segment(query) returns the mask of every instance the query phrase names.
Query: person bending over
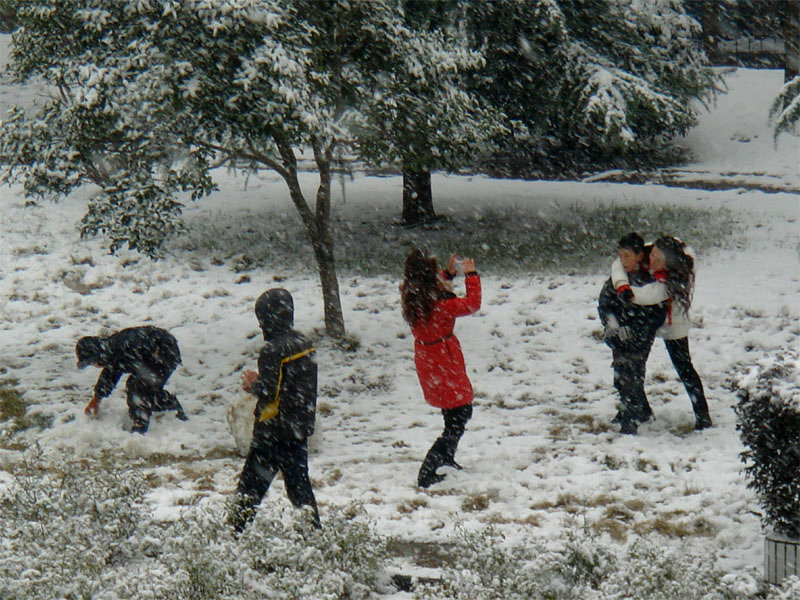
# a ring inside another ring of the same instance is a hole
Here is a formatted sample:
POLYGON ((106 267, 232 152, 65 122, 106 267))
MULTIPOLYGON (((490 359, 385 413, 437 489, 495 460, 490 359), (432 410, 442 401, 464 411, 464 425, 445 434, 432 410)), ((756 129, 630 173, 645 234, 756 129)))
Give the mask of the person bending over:
POLYGON ((80 338, 75 346, 79 369, 92 365, 103 369, 94 388, 94 396, 84 409, 88 416, 98 416, 100 401, 110 395, 123 374, 129 373, 126 383, 127 402, 129 415, 133 423, 131 432, 143 434, 148 431, 151 413, 175 409, 177 418, 184 421, 189 420, 176 396, 163 388, 173 372, 181 362, 180 350, 176 339, 166 330, 151 325, 124 329, 107 337, 89 336, 80 338))

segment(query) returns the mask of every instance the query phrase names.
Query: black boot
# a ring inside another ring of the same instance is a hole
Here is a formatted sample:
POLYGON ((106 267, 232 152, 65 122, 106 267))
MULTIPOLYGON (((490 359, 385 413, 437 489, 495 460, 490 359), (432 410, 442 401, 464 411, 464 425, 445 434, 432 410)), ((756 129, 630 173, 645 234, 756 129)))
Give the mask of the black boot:
POLYGON ((695 430, 700 431, 712 427, 713 423, 707 412, 706 414, 702 415, 695 415, 695 430))
POLYGON ((421 466, 418 476, 418 487, 427 488, 436 483, 438 483, 445 479, 445 475, 436 473, 436 470, 441 466, 445 465, 446 455, 446 441, 440 437, 434 443, 428 452, 421 466))
POLYGON ((189 420, 189 419, 179 402, 178 404, 178 408, 176 409, 176 413, 175 417, 179 420, 184 421, 184 422, 189 420))
POLYGON ((621 420, 621 426, 620 433, 628 435, 637 435, 638 431, 638 427, 637 422, 633 419, 628 418, 621 420))

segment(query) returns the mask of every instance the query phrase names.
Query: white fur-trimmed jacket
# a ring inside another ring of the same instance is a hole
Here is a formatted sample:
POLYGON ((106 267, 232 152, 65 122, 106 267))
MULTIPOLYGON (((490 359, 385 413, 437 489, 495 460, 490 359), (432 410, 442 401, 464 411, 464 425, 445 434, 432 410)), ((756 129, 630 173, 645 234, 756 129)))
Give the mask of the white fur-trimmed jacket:
MULTIPOLYGON (((641 286, 630 286, 628 276, 618 257, 612 264, 611 273, 612 283, 617 290, 624 286, 629 286, 634 295, 634 303, 642 305, 651 305, 667 301, 667 316, 663 325, 657 330, 656 335, 666 340, 679 339, 687 337, 691 326, 691 320, 689 312, 678 303, 671 300, 665 283, 657 281, 641 286)), ((694 259, 695 255, 691 248, 687 247, 684 251, 694 259)))

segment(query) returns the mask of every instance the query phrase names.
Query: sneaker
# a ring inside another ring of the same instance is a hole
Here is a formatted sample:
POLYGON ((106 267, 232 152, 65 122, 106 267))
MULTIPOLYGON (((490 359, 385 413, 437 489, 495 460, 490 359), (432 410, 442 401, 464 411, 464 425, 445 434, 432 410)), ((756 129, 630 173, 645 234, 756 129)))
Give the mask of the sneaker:
POLYGON ((179 420, 184 422, 189 420, 188 416, 185 413, 182 408, 177 410, 175 417, 179 420))

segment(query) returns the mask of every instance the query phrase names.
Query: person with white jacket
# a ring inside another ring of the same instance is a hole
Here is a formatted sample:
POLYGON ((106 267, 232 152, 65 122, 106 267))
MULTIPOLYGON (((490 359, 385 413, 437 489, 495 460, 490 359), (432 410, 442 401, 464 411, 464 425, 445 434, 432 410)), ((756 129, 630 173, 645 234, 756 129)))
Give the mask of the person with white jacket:
POLYGON ((689 347, 688 334, 691 324, 689 313, 695 280, 694 254, 680 239, 666 236, 658 239, 650 248, 648 268, 657 281, 641 286, 630 286, 626 272, 618 258, 612 266, 612 282, 620 295, 631 298, 634 303, 641 305, 650 305, 667 301, 667 317, 656 335, 663 338, 669 356, 691 400, 695 416, 695 430, 701 430, 712 426, 702 383, 692 363, 689 347))

